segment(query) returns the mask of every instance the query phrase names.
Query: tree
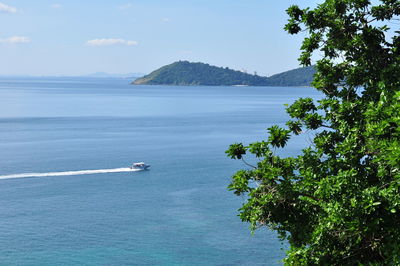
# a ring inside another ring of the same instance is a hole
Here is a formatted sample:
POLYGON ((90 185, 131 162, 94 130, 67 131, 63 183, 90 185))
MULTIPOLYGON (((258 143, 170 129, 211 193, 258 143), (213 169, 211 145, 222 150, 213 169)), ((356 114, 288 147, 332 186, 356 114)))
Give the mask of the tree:
POLYGON ((324 94, 324 98, 318 101, 308 98, 300 98, 286 109, 292 119, 286 123, 288 128, 270 127, 267 141, 253 143, 246 146, 240 143, 231 145, 226 153, 233 159, 243 159, 247 152, 258 158, 257 164, 249 169, 239 171, 233 175, 229 189, 238 195, 247 195, 247 200, 239 210, 241 221, 250 222, 252 230, 263 225, 277 231, 280 238, 291 244, 284 262, 291 265, 354 265, 363 264, 400 265, 400 40, 398 27, 400 0, 381 0, 374 6, 369 0, 326 0, 313 9, 291 6, 287 11, 290 18, 285 28, 291 35, 306 31, 307 37, 302 41, 300 61, 303 65, 310 65, 312 55, 317 52, 323 55, 316 63, 317 72, 314 77, 313 86, 324 94), (284 148, 292 134, 313 134, 312 144, 296 157, 280 157, 275 154, 276 149, 284 148))

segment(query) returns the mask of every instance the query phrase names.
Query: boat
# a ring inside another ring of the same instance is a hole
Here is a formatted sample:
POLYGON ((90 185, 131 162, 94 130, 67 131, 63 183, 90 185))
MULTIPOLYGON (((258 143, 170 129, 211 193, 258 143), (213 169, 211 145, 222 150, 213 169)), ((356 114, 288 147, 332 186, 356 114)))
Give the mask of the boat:
POLYGON ((138 163, 133 163, 130 168, 133 170, 146 170, 151 166, 147 164, 146 164, 143 162, 136 162, 138 163))

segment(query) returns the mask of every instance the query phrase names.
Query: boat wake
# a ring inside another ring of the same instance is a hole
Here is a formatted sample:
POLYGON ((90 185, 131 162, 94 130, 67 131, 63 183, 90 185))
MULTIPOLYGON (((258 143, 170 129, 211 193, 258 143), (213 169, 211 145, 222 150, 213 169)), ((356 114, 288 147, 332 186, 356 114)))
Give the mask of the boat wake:
POLYGON ((0 180, 9 179, 27 178, 38 177, 42 177, 63 176, 83 175, 96 174, 116 173, 127 172, 131 172, 142 171, 139 169, 133 169, 126 167, 128 168, 101 169, 95 170, 88 170, 70 171, 58 172, 36 173, 28 173, 16 174, 4 175, 0 175, 0 180))

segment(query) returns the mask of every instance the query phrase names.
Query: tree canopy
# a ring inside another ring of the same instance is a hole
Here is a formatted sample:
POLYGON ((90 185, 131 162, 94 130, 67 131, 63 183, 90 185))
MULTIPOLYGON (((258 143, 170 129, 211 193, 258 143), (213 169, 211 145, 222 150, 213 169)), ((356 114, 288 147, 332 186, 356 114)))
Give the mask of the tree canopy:
POLYGON ((400 261, 400 117, 400 43, 399 30, 400 0, 383 0, 372 2, 367 0, 326 0, 313 9, 291 6, 287 11, 290 19, 284 29, 291 34, 306 33, 301 49, 300 62, 304 65, 312 64, 312 56, 317 52, 321 57, 316 63, 317 72, 314 77, 313 86, 324 94, 323 99, 316 101, 310 98, 301 98, 286 108, 291 118, 286 128, 275 126, 268 129, 269 135, 267 140, 246 145, 240 143, 232 144, 226 153, 233 159, 243 159, 247 152, 258 158, 256 166, 239 171, 233 175, 229 189, 238 195, 247 195, 247 200, 239 210, 241 220, 250 223, 253 230, 261 226, 266 226, 278 232, 279 237, 290 244, 284 263, 298 265, 398 265, 400 261), (277 156, 276 150, 284 148, 291 135, 310 134, 313 142, 296 157, 277 156))

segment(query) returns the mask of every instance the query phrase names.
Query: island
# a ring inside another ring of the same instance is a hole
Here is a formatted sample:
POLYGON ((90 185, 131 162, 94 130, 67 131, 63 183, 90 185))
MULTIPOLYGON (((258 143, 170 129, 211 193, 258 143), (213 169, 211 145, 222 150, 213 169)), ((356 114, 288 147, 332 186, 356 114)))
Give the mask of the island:
POLYGON ((140 85, 152 85, 199 86, 310 86, 316 69, 313 66, 300 68, 295 69, 267 77, 260 76, 256 74, 249 74, 242 71, 233 70, 227 67, 224 68, 198 62, 195 63, 187 61, 178 61, 160 68, 154 71, 149 74, 135 80, 131 84, 140 85))

